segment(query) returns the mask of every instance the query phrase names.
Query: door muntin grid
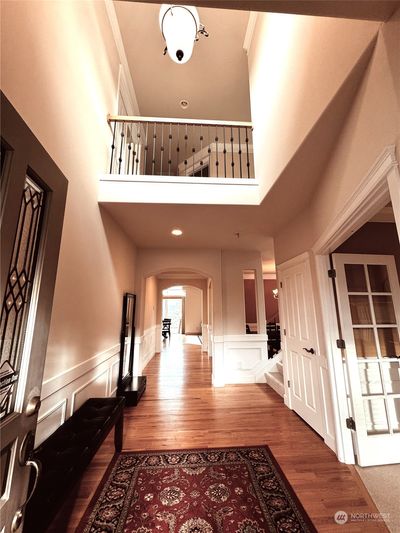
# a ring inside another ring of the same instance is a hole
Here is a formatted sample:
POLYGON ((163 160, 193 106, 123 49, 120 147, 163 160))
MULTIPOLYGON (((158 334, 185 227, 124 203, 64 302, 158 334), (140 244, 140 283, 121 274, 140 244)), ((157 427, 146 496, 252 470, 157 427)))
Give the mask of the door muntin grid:
POLYGON ((400 433, 400 360, 399 324, 397 323, 387 265, 381 264, 345 264, 344 265, 353 337, 358 366, 367 434, 371 435, 400 433))
POLYGON ((0 320, 0 421, 14 411, 15 402, 25 336, 26 324, 29 313, 31 290, 36 267, 40 238, 41 223, 43 218, 45 198, 45 191, 31 177, 26 176, 20 207, 17 229, 14 241, 12 256, 3 299, 0 320))

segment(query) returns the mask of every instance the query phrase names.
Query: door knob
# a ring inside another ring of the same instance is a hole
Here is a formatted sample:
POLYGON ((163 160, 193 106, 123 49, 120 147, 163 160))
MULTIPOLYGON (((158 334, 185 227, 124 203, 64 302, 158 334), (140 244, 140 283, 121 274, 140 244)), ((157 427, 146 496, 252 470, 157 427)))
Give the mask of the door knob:
POLYGON ((26 407, 25 412, 26 416, 31 416, 35 414, 39 411, 41 405, 41 401, 39 396, 33 396, 29 401, 26 407))
POLYGON ((306 351, 306 352, 311 354, 315 354, 315 350, 313 348, 307 349, 308 348, 304 348, 302 349, 306 351))

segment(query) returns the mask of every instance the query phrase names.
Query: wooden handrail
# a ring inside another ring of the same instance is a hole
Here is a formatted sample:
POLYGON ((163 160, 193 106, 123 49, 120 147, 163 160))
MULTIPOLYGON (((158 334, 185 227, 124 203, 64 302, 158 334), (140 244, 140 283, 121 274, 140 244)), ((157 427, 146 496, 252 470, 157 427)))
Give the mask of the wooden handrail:
POLYGON ((108 114, 107 119, 108 123, 116 122, 131 123, 154 123, 177 124, 209 126, 220 127, 237 127, 252 128, 252 122, 228 121, 208 120, 168 118, 154 117, 130 116, 112 115, 108 114))

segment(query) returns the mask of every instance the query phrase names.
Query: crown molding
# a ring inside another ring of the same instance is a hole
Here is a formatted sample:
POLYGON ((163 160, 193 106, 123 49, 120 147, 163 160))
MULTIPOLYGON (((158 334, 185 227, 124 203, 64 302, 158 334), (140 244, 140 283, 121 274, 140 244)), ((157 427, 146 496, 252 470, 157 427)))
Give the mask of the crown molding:
POLYGON ((244 40, 243 45, 243 49, 245 50, 246 54, 248 54, 251 46, 254 33, 258 17, 258 13, 256 12, 251 11, 250 13, 246 31, 244 40))

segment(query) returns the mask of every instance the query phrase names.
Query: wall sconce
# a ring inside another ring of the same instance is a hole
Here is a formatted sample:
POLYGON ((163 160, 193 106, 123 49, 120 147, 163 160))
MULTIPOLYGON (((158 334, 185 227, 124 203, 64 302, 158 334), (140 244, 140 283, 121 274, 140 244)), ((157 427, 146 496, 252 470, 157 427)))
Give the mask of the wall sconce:
POLYGON ((272 291, 274 299, 279 299, 278 290, 277 288, 273 289, 272 291))
POLYGON ((161 31, 166 44, 164 51, 164 55, 168 52, 171 59, 178 64, 183 64, 190 60, 193 50, 194 42, 198 40, 201 34, 207 37, 209 35, 205 29, 204 25, 200 23, 199 16, 196 8, 192 6, 163 4, 162 3, 159 14, 159 22, 161 31))

